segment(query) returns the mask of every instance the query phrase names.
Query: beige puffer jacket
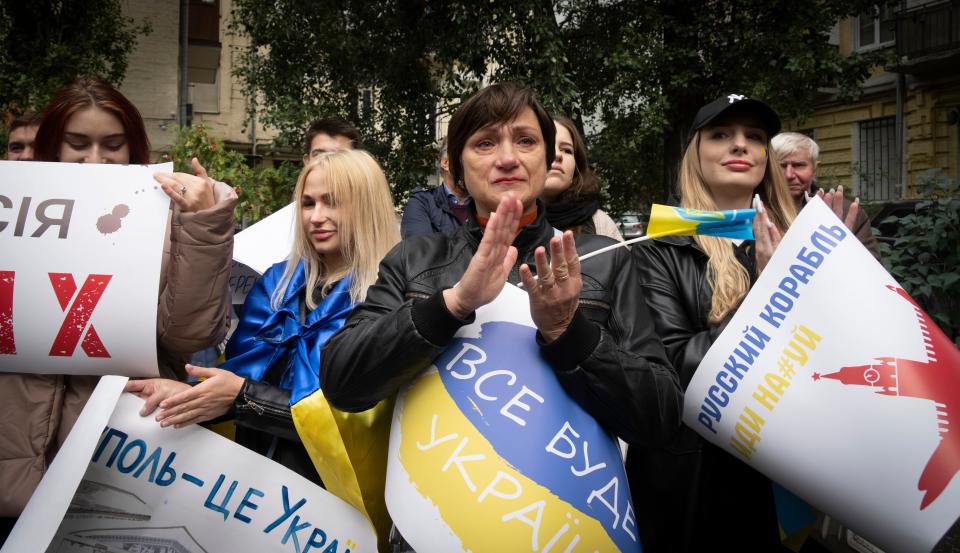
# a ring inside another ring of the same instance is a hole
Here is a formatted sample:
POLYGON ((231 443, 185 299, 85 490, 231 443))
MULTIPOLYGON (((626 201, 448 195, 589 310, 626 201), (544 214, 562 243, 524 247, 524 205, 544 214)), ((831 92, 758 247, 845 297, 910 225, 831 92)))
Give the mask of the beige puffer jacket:
MULTIPOLYGON (((181 213, 177 208, 171 211, 163 252, 157 322, 157 354, 161 377, 184 379, 184 365, 193 353, 218 343, 224 338, 229 322, 230 299, 228 285, 233 250, 234 212, 237 196, 229 185, 217 182, 214 188, 216 204, 209 209, 193 213, 181 213)), ((0 373, 0 517, 17 517, 68 434, 99 379, 94 376, 34 375, 0 373)))

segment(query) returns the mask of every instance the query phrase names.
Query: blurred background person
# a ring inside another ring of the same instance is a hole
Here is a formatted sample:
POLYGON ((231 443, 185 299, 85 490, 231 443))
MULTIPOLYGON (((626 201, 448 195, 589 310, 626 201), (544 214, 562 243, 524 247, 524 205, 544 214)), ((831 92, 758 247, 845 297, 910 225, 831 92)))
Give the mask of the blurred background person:
POLYGON ((844 198, 842 185, 837 190, 823 191, 817 185, 816 180, 820 168, 819 146, 814 140, 800 133, 786 132, 774 136, 771 142, 775 157, 783 171, 797 210, 800 211, 807 201, 808 197, 819 194, 834 212, 856 236, 875 258, 880 260, 880 253, 876 238, 873 234, 869 217, 859 204, 859 197, 852 202, 844 198))
POLYGON ((570 230, 577 234, 599 234, 623 241, 617 225, 600 207, 600 195, 598 182, 590 166, 585 142, 571 119, 564 117, 554 117, 556 132, 555 157, 548 172, 542 198, 546 205, 548 222, 558 230, 570 230))
POLYGON ((337 117, 326 117, 318 120, 311 124, 305 136, 305 145, 306 151, 302 158, 305 166, 313 159, 324 153, 345 149, 353 149, 359 147, 361 142, 359 131, 350 123, 337 117))
POLYGON ((6 160, 14 160, 29 161, 34 159, 35 141, 35 137, 40 124, 40 118, 39 114, 32 112, 27 112, 14 119, 10 125, 7 140, 6 160))
POLYGON ((461 226, 466 219, 468 211, 467 205, 468 193, 464 187, 455 183, 450 172, 447 141, 445 137, 441 144, 438 164, 441 175, 441 183, 436 187, 429 189, 416 188, 411 194, 405 207, 401 223, 401 234, 403 238, 415 235, 453 230, 461 226))

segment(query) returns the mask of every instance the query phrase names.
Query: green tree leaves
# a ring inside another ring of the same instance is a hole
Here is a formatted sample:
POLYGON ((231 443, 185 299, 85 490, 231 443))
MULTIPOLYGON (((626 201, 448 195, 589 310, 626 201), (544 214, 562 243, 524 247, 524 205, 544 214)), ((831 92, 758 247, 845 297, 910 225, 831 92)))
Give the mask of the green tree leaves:
POLYGON ((17 115, 25 111, 42 109, 56 90, 81 75, 96 75, 114 84, 120 84, 127 69, 127 58, 140 35, 150 32, 149 24, 123 17, 121 0, 63 0, 29 1, 3 0, 0 6, 0 114, 17 115))
POLYGON ((265 100, 262 120, 279 128, 286 142, 296 144, 311 119, 334 114, 359 123, 366 145, 385 166, 398 200, 434 170, 433 128, 437 117, 454 109, 459 102, 490 81, 517 80, 536 89, 549 109, 584 123, 593 162, 603 180, 612 211, 635 210, 654 201, 666 201, 696 108, 721 94, 735 91, 766 100, 785 116, 807 116, 827 86, 840 98, 855 96, 870 67, 884 60, 885 52, 845 57, 827 39, 838 19, 872 8, 873 1, 814 0, 806 3, 789 0, 689 1, 582 0, 440 1, 395 2, 384 0, 235 0, 234 31, 250 36, 255 46, 237 73, 265 100), (363 101, 365 90, 375 99, 371 106, 363 101))

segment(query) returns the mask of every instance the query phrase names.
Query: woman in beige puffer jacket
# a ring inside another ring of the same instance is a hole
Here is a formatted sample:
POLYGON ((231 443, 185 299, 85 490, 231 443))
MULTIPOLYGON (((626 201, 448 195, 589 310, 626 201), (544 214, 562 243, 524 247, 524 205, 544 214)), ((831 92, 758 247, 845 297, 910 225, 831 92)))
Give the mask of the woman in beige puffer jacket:
MULTIPOLYGON (((193 353, 222 341, 228 328, 230 303, 228 283, 232 255, 236 193, 227 185, 210 179, 194 159, 195 176, 182 173, 158 173, 155 177, 172 200, 162 259, 157 322, 157 355, 161 376, 181 379, 185 377, 184 365, 193 353)), ((0 374, 0 519, 0 544, 22 509, 69 432, 98 381, 96 376, 0 374)), ((149 144, 142 118, 132 103, 107 83, 94 79, 79 79, 61 90, 44 112, 43 121, 37 135, 37 159, 46 161, 139 164, 149 163, 149 144)))

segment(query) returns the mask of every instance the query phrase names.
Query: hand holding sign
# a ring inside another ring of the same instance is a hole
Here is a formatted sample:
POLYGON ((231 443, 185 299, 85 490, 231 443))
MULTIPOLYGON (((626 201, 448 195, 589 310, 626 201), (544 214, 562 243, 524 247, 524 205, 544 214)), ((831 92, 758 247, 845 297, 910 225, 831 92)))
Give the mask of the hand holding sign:
POLYGON ((201 383, 160 402, 161 411, 156 418, 162 427, 174 425, 177 429, 190 424, 211 420, 226 413, 239 394, 245 379, 229 371, 213 368, 198 367, 187 364, 188 375, 205 379, 201 383))
POLYGON ((179 208, 183 212, 195 212, 207 209, 215 205, 214 186, 213 180, 209 177, 197 158, 193 158, 192 163, 195 175, 190 175, 186 173, 170 173, 162 172, 154 174, 154 179, 159 182, 163 190, 179 208))
POLYGON ((163 378, 153 378, 151 379, 129 380, 125 385, 123 391, 135 394, 141 399, 145 400, 143 407, 139 412, 140 416, 147 416, 154 412, 159 404, 166 399, 182 391, 189 389, 190 385, 179 381, 163 378))
POLYGON ((769 261, 772 257, 781 240, 781 236, 779 231, 775 225, 770 221, 768 214, 759 197, 755 197, 754 203, 758 216, 753 219, 752 223, 755 240, 756 250, 756 266, 758 274, 763 271, 769 261))

